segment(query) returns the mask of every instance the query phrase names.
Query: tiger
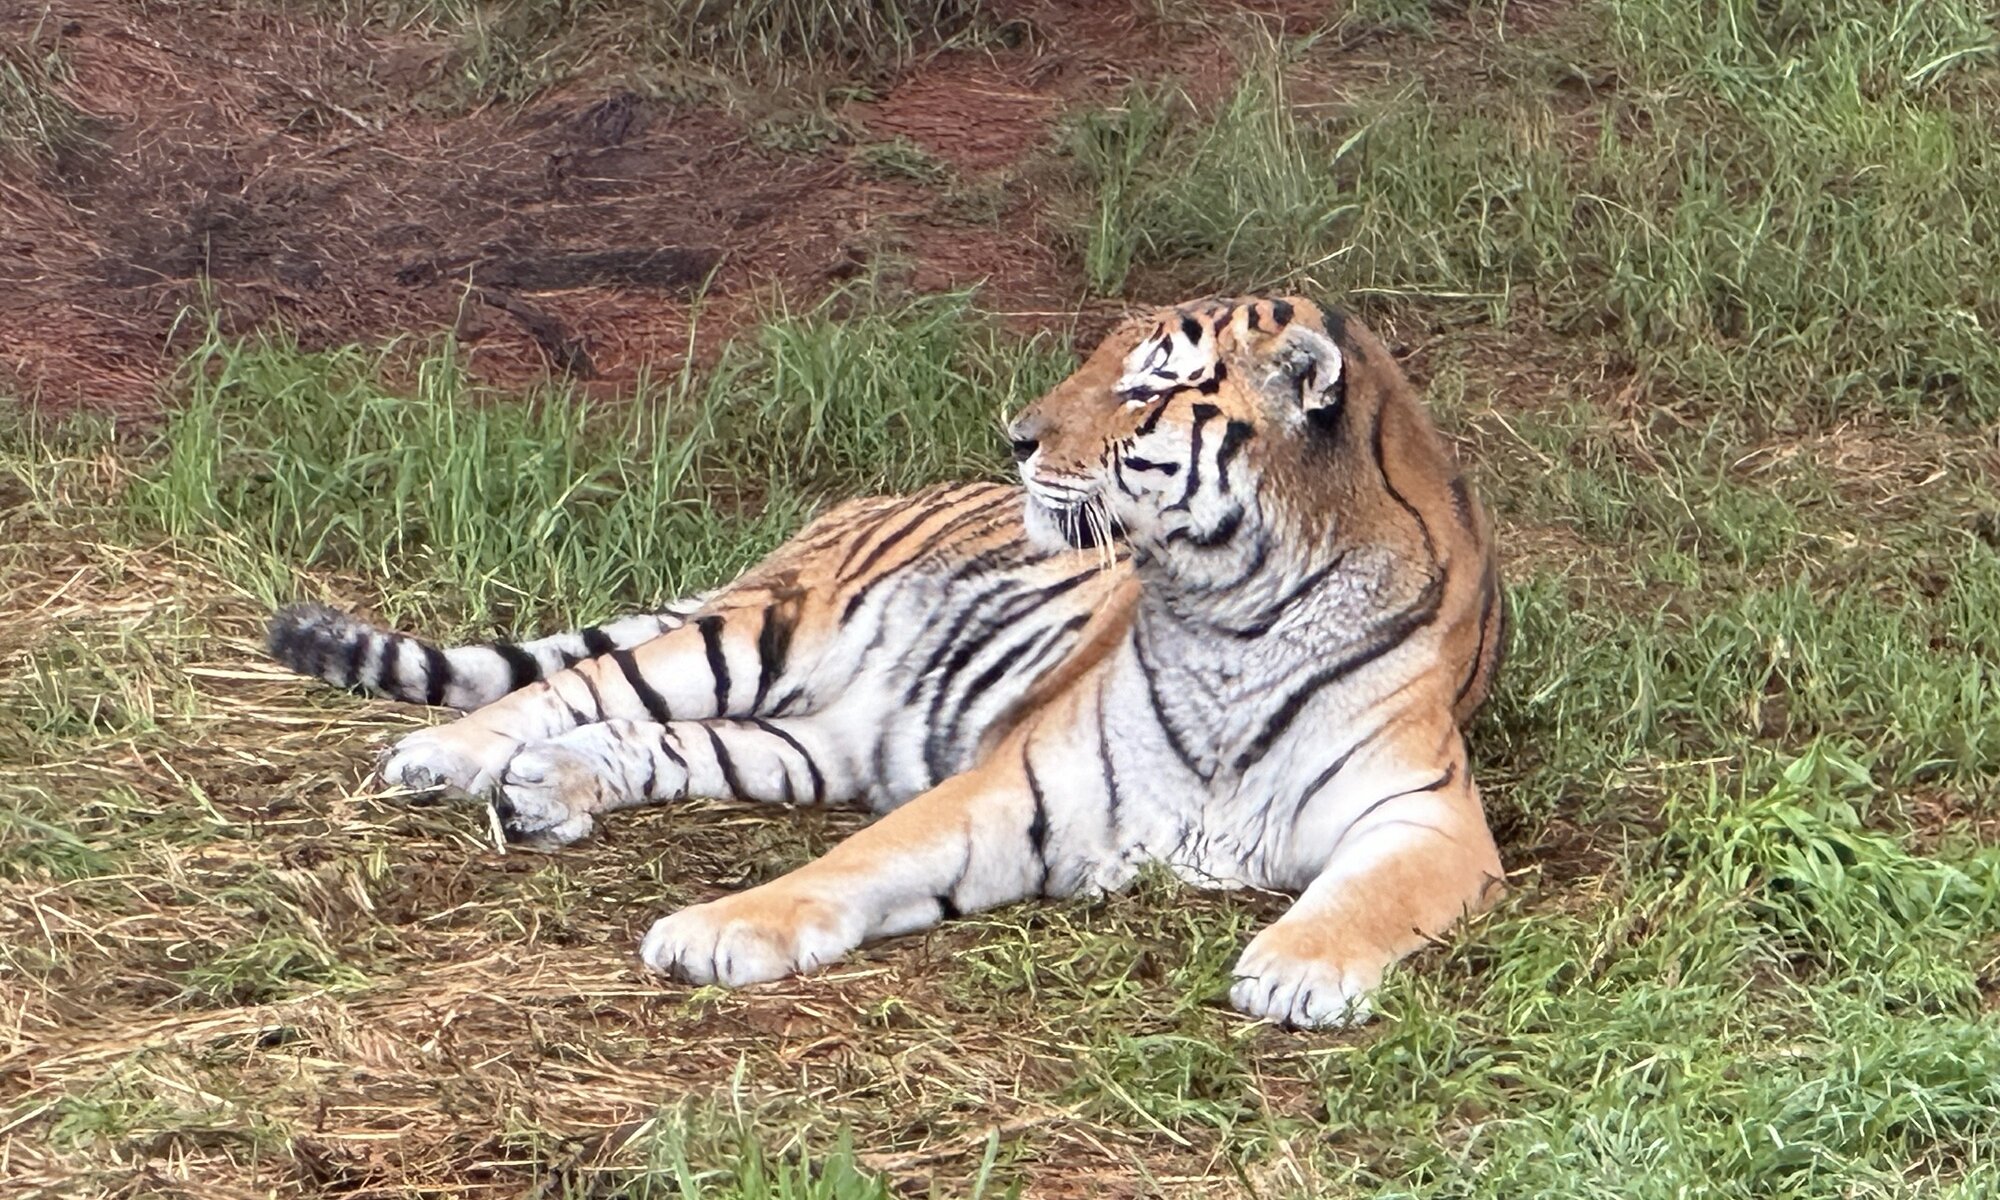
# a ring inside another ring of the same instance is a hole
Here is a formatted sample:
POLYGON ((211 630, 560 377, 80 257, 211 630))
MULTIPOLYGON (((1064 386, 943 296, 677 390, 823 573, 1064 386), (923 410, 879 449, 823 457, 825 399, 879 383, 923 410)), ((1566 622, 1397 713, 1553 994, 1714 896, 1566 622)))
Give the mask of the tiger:
POLYGON ((1462 736, 1498 672, 1505 618, 1489 519, 1394 357, 1361 321, 1291 294, 1195 300, 1126 319, 1066 378, 1006 423, 1020 482, 965 482, 839 504, 725 588, 652 613, 541 641, 443 649, 315 605, 280 610, 271 625, 270 650, 291 668, 345 687, 472 712, 397 740, 377 765, 387 784, 487 797, 507 839, 545 848, 575 843, 615 810, 697 797, 868 808, 882 815, 819 858, 774 880, 658 918, 639 946, 645 968, 692 983, 736 987, 815 970, 871 943, 1021 900, 1113 893, 1153 866, 1200 887, 1270 889, 1296 898, 1241 950, 1227 996, 1242 1014, 1301 1029, 1365 1021, 1386 969, 1496 901, 1505 879, 1462 736))

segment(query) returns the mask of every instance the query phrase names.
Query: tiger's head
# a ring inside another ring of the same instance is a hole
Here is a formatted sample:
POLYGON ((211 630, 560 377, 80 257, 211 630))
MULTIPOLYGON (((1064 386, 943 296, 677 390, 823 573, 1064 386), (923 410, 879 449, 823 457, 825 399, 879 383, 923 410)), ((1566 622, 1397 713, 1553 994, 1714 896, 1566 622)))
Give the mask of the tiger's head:
POLYGON ((1358 323, 1295 296, 1195 301, 1126 322, 1106 338, 1077 371, 1018 415, 1008 432, 1028 492, 1028 534, 1044 546, 1091 546, 1113 537, 1128 545, 1139 562, 1168 558, 1209 577, 1233 574, 1252 555, 1261 562, 1275 543, 1321 545, 1366 526, 1398 527, 1396 509, 1410 510, 1389 476, 1420 477, 1459 491, 1456 469, 1386 347, 1358 323))

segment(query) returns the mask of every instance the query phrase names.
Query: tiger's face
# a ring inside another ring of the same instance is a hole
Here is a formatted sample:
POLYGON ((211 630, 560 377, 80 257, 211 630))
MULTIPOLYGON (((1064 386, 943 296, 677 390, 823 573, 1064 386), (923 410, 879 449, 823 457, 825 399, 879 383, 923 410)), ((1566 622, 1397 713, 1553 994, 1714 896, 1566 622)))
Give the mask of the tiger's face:
POLYGON ((1014 454, 1029 495, 1028 534, 1042 545, 1086 547, 1117 537, 1143 556, 1185 546, 1199 549, 1221 547, 1258 514, 1264 477, 1316 437, 1330 440, 1347 401, 1348 356, 1337 339, 1348 327, 1309 302, 1293 297, 1193 302, 1126 323, 1106 338, 1079 370, 1021 413, 1009 426, 1014 454))

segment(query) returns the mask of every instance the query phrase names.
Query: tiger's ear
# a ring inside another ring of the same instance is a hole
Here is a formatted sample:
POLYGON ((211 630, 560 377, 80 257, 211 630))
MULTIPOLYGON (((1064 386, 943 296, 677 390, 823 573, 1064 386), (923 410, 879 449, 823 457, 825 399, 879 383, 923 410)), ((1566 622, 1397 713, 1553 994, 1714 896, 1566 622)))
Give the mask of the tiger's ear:
POLYGON ((1346 396, 1345 361, 1339 346, 1328 336, 1297 321, 1272 338, 1264 354, 1264 399, 1276 416, 1288 423, 1303 422, 1317 428, 1331 427, 1346 396))

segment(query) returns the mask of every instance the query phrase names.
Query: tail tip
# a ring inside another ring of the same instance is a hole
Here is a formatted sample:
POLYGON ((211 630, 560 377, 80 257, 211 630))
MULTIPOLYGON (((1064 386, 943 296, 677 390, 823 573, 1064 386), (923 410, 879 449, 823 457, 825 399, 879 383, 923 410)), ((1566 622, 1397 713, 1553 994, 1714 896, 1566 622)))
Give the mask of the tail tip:
POLYGON ((350 616, 326 605, 315 602, 299 602, 282 607, 273 614, 267 626, 266 645, 272 657, 285 665, 309 674, 314 674, 325 645, 355 623, 350 616))

